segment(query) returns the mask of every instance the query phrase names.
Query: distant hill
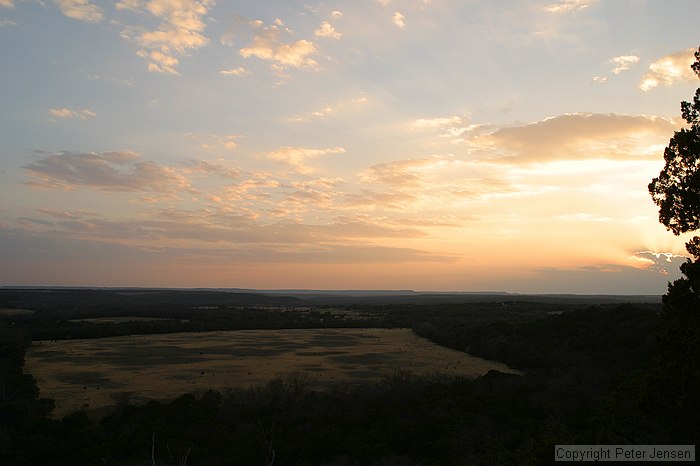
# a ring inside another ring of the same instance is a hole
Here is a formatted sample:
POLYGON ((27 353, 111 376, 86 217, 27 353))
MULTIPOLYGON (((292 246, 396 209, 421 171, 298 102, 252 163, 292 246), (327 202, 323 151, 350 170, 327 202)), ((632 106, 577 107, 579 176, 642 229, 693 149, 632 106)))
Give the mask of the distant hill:
POLYGON ((294 289, 263 290, 232 288, 197 289, 167 288, 25 287, 0 287, 0 307, 24 309, 40 309, 49 306, 68 307, 79 306, 83 307, 142 306, 171 304, 178 306, 286 306, 290 307, 311 306, 385 305, 414 304, 418 305, 437 304, 511 302, 538 302, 554 304, 574 304, 661 303, 661 295, 586 295, 564 294, 521 294, 502 292, 421 292, 410 290, 301 290, 294 289))

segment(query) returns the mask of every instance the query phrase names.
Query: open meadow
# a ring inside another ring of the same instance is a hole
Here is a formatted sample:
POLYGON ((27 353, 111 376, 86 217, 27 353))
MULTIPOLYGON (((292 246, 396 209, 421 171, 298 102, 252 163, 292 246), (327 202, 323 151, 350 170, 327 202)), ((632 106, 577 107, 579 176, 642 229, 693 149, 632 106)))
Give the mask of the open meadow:
POLYGON ((402 369, 418 374, 444 374, 450 376, 476 377, 491 370, 513 372, 506 365, 443 347, 417 336, 409 329, 284 329, 125 336, 107 338, 34 342, 26 354, 25 371, 36 378, 43 397, 54 398, 56 406, 53 416, 62 416, 79 409, 98 410, 114 405, 117 401, 173 398, 185 393, 211 389, 219 391, 265 383, 277 376, 293 372, 306 374, 314 388, 322 389, 337 383, 373 382, 402 369))

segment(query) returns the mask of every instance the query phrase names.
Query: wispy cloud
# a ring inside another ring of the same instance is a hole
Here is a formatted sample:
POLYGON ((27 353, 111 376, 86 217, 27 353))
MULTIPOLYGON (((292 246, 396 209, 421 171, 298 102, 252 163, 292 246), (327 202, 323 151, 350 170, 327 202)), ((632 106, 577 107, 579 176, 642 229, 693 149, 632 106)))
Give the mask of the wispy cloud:
POLYGON ((468 123, 468 118, 455 115, 448 117, 424 118, 415 120, 411 125, 411 129, 424 131, 428 130, 437 131, 441 138, 445 138, 453 142, 458 142, 462 141, 467 133, 480 129, 482 125, 468 123))
POLYGON ((670 86, 679 81, 693 81, 697 78, 690 66, 694 60, 694 47, 689 49, 664 56, 649 65, 649 72, 643 76, 639 88, 643 91, 648 91, 661 85, 666 86, 670 86))
POLYGON ((0 27, 11 26, 17 26, 18 24, 18 23, 12 20, 2 19, 0 19, 0 27))
POLYGON ((287 121, 294 123, 303 123, 318 119, 324 119, 333 115, 343 115, 357 111, 368 103, 369 99, 364 96, 354 98, 344 99, 314 110, 309 113, 296 115, 286 118, 287 121))
POLYGON ((303 173, 309 173, 314 170, 306 164, 307 161, 321 156, 332 154, 342 154, 346 152, 344 148, 338 147, 319 149, 285 146, 267 154, 267 158, 282 163, 291 167, 296 171, 303 173))
POLYGON ((142 159, 138 153, 126 151, 116 152, 86 153, 64 152, 42 155, 36 160, 24 166, 30 177, 29 185, 35 187, 65 189, 69 190, 81 187, 85 187, 108 191, 137 192, 142 191, 168 193, 190 188, 189 181, 172 168, 162 166, 154 162, 142 159))
POLYGON ((229 151, 235 150, 238 146, 238 141, 241 137, 241 135, 235 134, 205 134, 189 132, 184 134, 185 137, 192 140, 197 141, 202 149, 225 149, 229 151))
POLYGON ((61 10, 65 16, 84 22, 93 23, 99 22, 104 18, 104 14, 101 8, 93 4, 88 0, 54 0, 54 2, 61 10))
POLYGON ((220 71, 220 74, 227 76, 239 76, 237 77, 245 76, 250 74, 250 71, 243 67, 236 67, 238 68, 225 69, 220 71))
POLYGON ((560 0, 559 2, 548 5, 544 7, 545 11, 556 14, 560 14, 579 11, 589 7, 595 0, 560 0))
POLYGON ((403 160, 373 165, 361 174, 361 180, 363 183, 382 184, 398 188, 411 188, 419 186, 429 182, 439 171, 454 162, 454 158, 450 156, 433 156, 428 158, 403 160))
POLYGON ((68 119, 74 118, 81 119, 85 120, 89 118, 93 118, 97 116, 96 113, 88 109, 83 109, 73 110, 65 107, 63 108, 53 108, 48 110, 48 112, 53 118, 68 119))
POLYGON ((12 0, 0 0, 0 7, 11 9, 15 8, 14 1, 12 0))

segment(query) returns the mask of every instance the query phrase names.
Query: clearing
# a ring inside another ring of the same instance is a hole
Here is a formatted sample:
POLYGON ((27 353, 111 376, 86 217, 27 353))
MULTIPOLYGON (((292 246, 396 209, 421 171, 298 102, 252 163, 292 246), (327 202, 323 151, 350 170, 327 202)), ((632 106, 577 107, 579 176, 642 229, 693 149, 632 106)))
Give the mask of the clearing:
POLYGON ((336 383, 373 382, 402 369, 418 374, 443 374, 449 376, 475 377, 491 370, 516 373, 505 365, 446 348, 417 336, 409 329, 285 329, 280 330, 253 330, 125 336, 95 339, 48 341, 35 341, 26 353, 25 371, 35 377, 43 397, 53 398, 57 404, 53 415, 59 417, 79 409, 98 410, 115 405, 117 401, 173 398, 185 393, 210 389, 219 391, 265 383, 277 376, 299 371, 309 376, 313 388, 320 389, 336 383))

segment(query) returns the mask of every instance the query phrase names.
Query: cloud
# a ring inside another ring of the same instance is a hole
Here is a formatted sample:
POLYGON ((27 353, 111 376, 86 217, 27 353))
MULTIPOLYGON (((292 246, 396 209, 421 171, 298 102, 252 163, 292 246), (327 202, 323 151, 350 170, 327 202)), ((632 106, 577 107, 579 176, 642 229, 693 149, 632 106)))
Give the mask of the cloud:
POLYGON ((679 81, 693 81, 697 78, 695 74, 691 69, 691 65, 694 61, 694 48, 690 48, 683 51, 678 52, 662 57, 649 65, 649 72, 642 77, 639 87, 642 91, 648 91, 661 85, 666 86, 670 86, 679 81))
POLYGON ((272 25, 266 26, 259 20, 248 22, 255 32, 251 44, 239 50, 240 55, 246 58, 254 57, 273 62, 277 65, 283 67, 306 68, 317 68, 317 63, 312 57, 317 51, 317 47, 313 42, 303 39, 292 42, 284 42, 279 38, 282 33, 291 34, 288 28, 282 29, 283 23, 277 19, 272 25))
POLYGON ((368 103, 368 99, 364 96, 359 96, 361 97, 343 99, 332 104, 315 110, 310 113, 293 116, 286 118, 286 120, 295 123, 303 123, 318 119, 323 119, 332 115, 344 115, 348 113, 355 112, 363 106, 368 103))
POLYGON ((220 74, 227 76, 245 76, 250 74, 250 72, 246 69, 242 67, 236 67, 238 68, 234 68, 220 71, 220 74))
POLYGON ((647 270, 654 271, 662 275, 669 275, 669 269, 675 273, 683 262, 687 259, 687 257, 668 252, 658 252, 647 250, 643 251, 638 251, 633 254, 633 259, 640 261, 640 268, 647 270))
POLYGON ((434 176, 436 171, 443 169, 448 165, 455 161, 451 156, 440 156, 436 155, 428 158, 403 160, 379 164, 372 166, 359 175, 362 183, 377 183, 399 188, 414 188, 422 185, 426 183, 434 176))
POLYGON ((15 8, 15 6, 13 0, 0 0, 0 7, 5 7, 3 8, 11 9, 15 8))
POLYGON ((372 211, 379 210, 391 210, 402 211, 409 210, 408 207, 414 204, 418 197, 406 192, 381 190, 383 191, 379 191, 368 189, 364 189, 359 193, 350 193, 346 195, 344 200, 346 205, 351 208, 355 209, 372 211))
POLYGON ((560 0, 559 2, 551 4, 545 7, 544 6, 545 11, 556 14, 566 13, 579 11, 588 8, 593 2, 593 0, 560 0))
POLYGON ((608 159, 619 160, 630 160, 649 159, 658 157, 675 126, 673 121, 658 117, 608 114, 598 114, 579 113, 566 114, 521 126, 502 128, 486 136, 477 136, 470 142, 490 156, 492 161, 519 164, 539 163, 560 160, 608 159))
POLYGON ((54 2, 61 10, 64 15, 71 18, 90 23, 100 22, 105 17, 101 9, 87 0, 54 0, 54 2))
POLYGON ((342 34, 336 31, 336 29, 328 22, 324 21, 319 29, 315 30, 314 33, 315 36, 320 37, 336 39, 340 39, 342 36, 342 34))
POLYGON ((118 10, 128 10, 138 12, 142 7, 142 0, 122 0, 115 3, 115 8, 118 10))
POLYGON ((592 82, 596 83, 597 84, 606 84, 608 80, 608 78, 606 77, 596 76, 592 78, 592 82))
POLYGON ((231 151, 235 150, 238 146, 237 140, 241 138, 241 135, 235 134, 222 135, 216 134, 204 134, 188 132, 184 134, 185 137, 199 142, 199 147, 209 150, 210 149, 220 149, 222 148, 231 151))
POLYGON ((192 50, 197 50, 208 43, 208 39, 202 34, 206 27, 203 19, 213 1, 207 0, 151 0, 143 4, 134 0, 118 2, 117 8, 147 12, 162 21, 156 30, 145 31, 127 27, 121 34, 137 43, 143 48, 136 53, 149 61, 149 71, 170 74, 176 74, 179 63, 178 57, 192 50))
POLYGON ((654 271, 636 267, 614 264, 602 264, 587 267, 559 268, 561 267, 540 268, 534 276, 533 282, 519 278, 518 282, 513 284, 513 289, 538 289, 540 293, 568 293, 591 294, 619 294, 622 289, 625 293, 641 295, 660 295, 664 293, 665 284, 654 271))
POLYGON ((66 211, 47 208, 38 208, 37 211, 43 214, 54 218, 61 219, 71 219, 87 217, 97 216, 98 214, 94 212, 84 211, 66 211))
POLYGON ((405 18, 399 11, 395 12, 392 18, 393 23, 398 27, 403 30, 406 26, 405 18))
POLYGON ((292 167, 300 173, 309 173, 314 171, 305 164, 307 160, 330 154, 341 154, 346 152, 344 148, 339 147, 320 149, 314 149, 299 147, 294 147, 286 146, 267 154, 267 158, 276 161, 281 162, 292 167))
POLYGON ((157 192, 168 193, 191 188, 188 180, 171 168, 158 165, 154 162, 141 159, 140 154, 129 151, 118 151, 116 152, 87 153, 61 152, 42 156, 35 161, 24 166, 30 177, 29 185, 34 187, 70 189, 85 187, 108 191, 127 192, 157 192))
POLYGON ((189 160, 179 163, 182 168, 181 171, 186 174, 201 174, 210 176, 213 175, 231 179, 236 179, 240 178, 242 174, 240 170, 234 167, 229 167, 222 165, 209 162, 205 160, 189 160))
POLYGON ((465 118, 456 115, 449 117, 440 117, 428 119, 417 119, 411 124, 413 130, 437 130, 442 138, 446 138, 454 142, 458 142, 462 141, 466 133, 482 128, 482 125, 468 124, 465 118))
POLYGON ((341 11, 335 10, 331 12, 331 15, 332 17, 337 19, 343 16, 343 13, 341 11))
POLYGON ((612 71, 613 74, 619 74, 629 69, 633 65, 640 61, 640 56, 630 55, 621 56, 615 57, 608 61, 616 66, 612 71))
POLYGON ((277 204, 288 212, 298 212, 307 211, 311 207, 318 209, 336 209, 338 206, 338 199, 344 194, 339 191, 339 187, 347 183, 342 178, 319 178, 314 180, 302 181, 295 181, 291 183, 292 190, 286 194, 283 203, 277 204))
POLYGON ((48 112, 52 117, 57 118, 65 119, 72 118, 76 118, 85 120, 89 118, 93 118, 97 116, 92 110, 86 109, 73 110, 66 108, 57 108, 53 109, 49 109, 48 112))

